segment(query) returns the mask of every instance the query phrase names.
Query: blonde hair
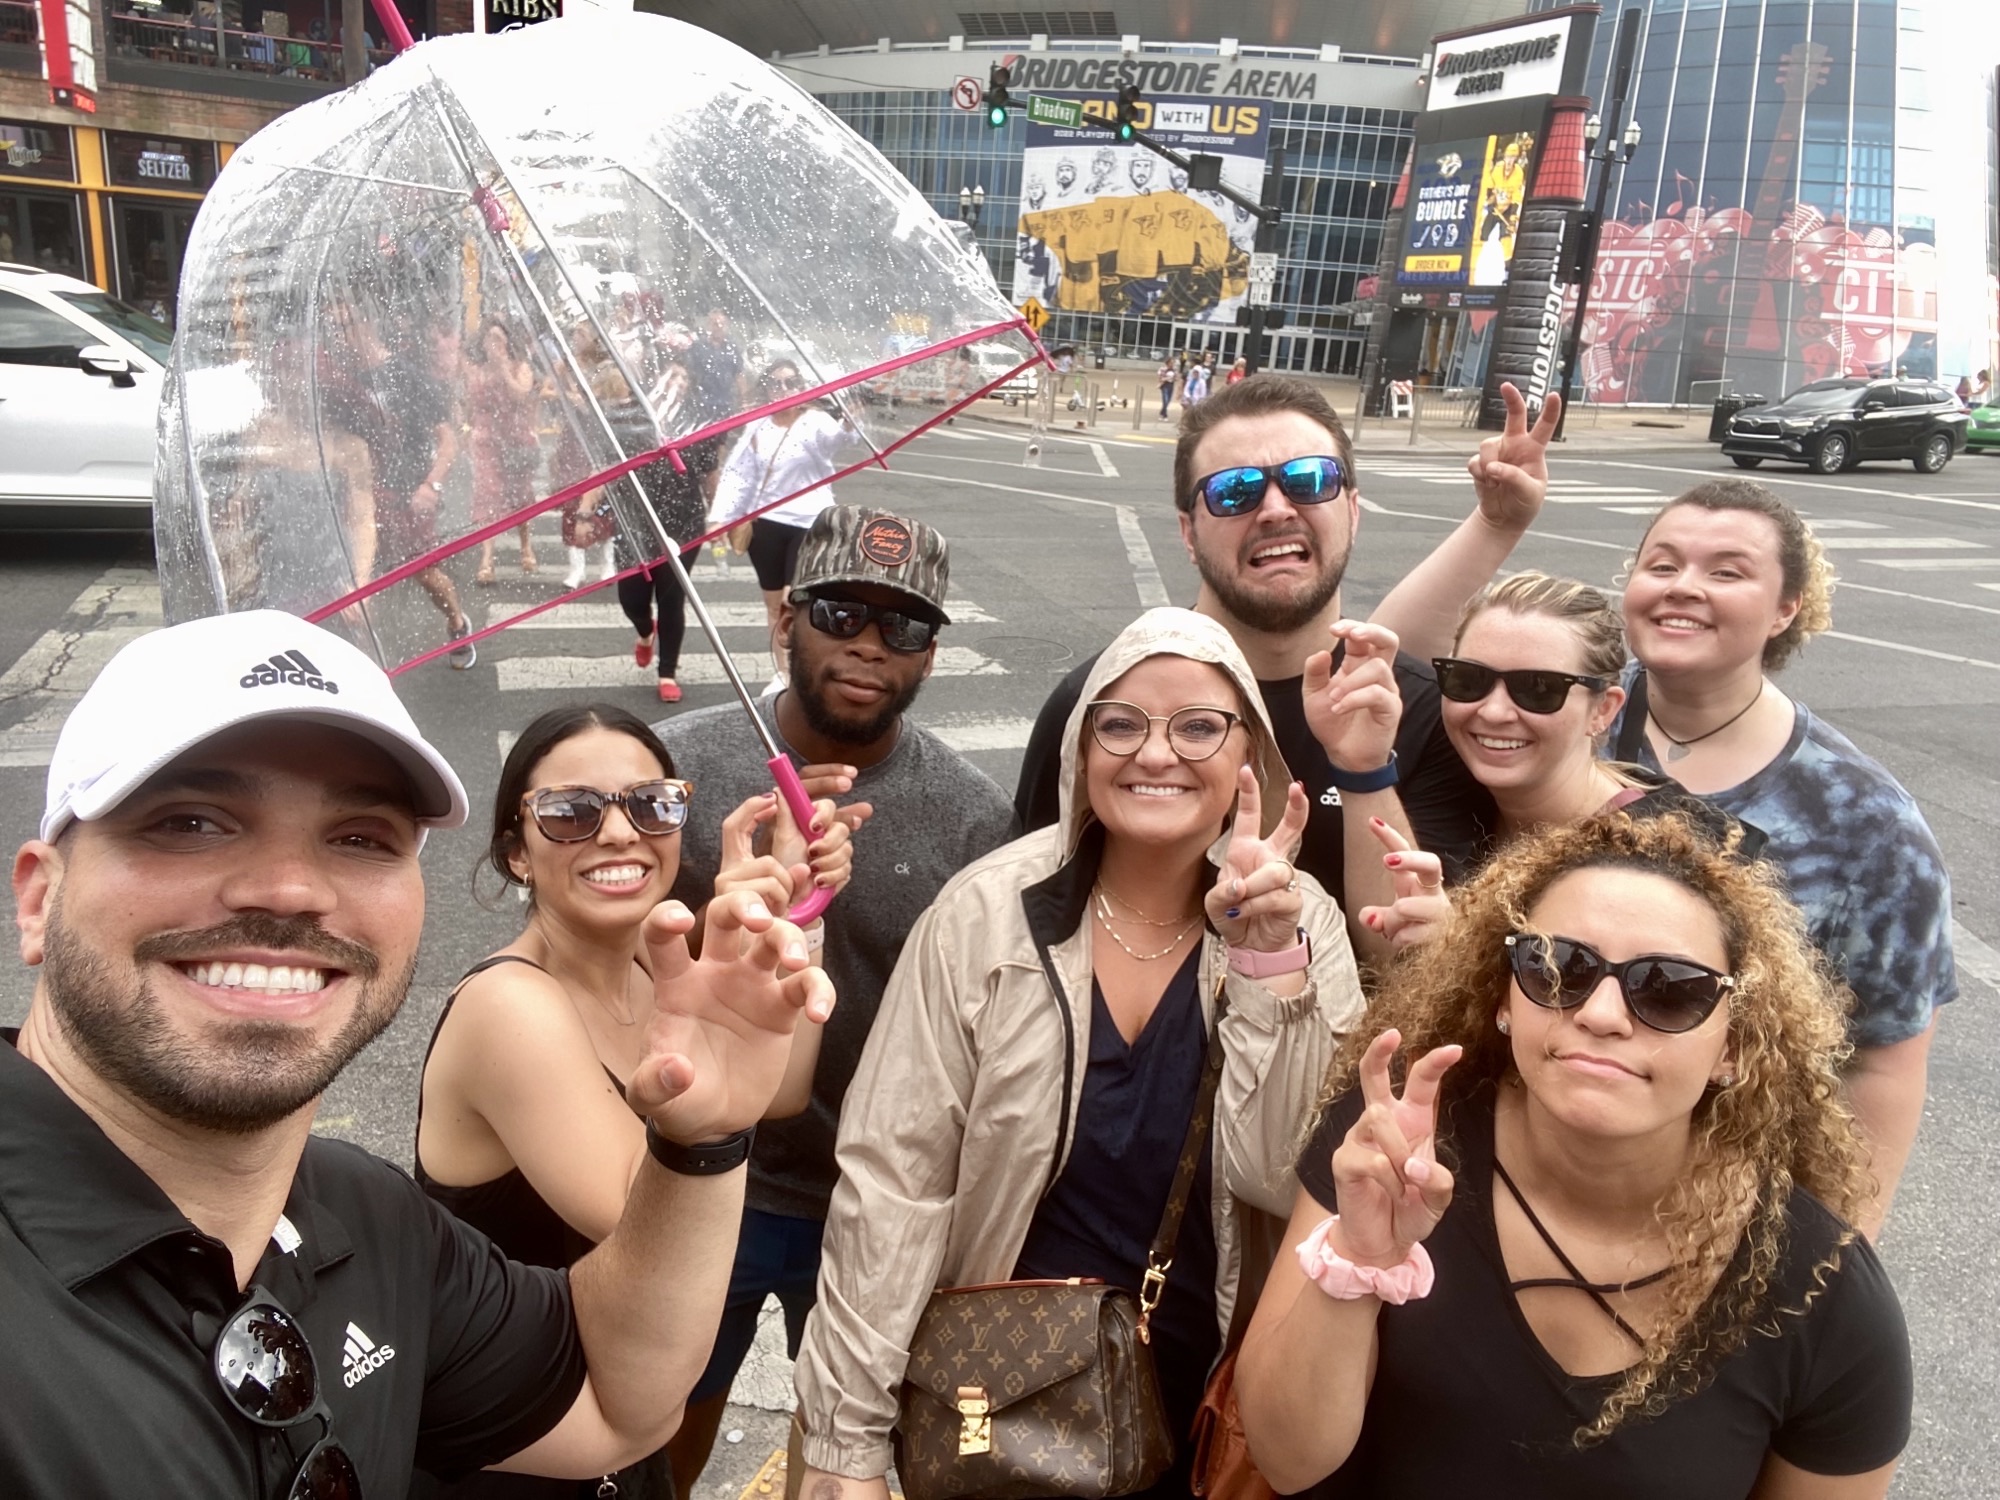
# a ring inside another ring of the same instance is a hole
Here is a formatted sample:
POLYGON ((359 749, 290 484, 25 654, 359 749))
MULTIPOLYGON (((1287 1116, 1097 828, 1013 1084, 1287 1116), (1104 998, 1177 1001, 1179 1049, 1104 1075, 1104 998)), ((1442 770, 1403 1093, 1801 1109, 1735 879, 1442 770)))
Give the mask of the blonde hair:
POLYGON ((1821 542, 1797 511, 1760 484, 1741 478, 1722 478, 1702 483, 1668 502, 1651 518, 1638 550, 1643 553, 1645 539, 1661 517, 1676 506, 1696 506, 1712 512, 1741 511, 1761 515, 1771 521, 1777 534, 1783 602, 1797 601, 1798 609, 1786 629, 1765 643, 1761 660, 1766 671, 1777 671, 1799 652, 1811 638, 1831 628, 1833 594, 1838 578, 1821 542))
POLYGON ((1466 603, 1453 638, 1455 651, 1475 617, 1489 610, 1502 609, 1518 615, 1541 615, 1569 624, 1583 648, 1583 674, 1617 680, 1628 658, 1620 610, 1603 591, 1584 583, 1529 570, 1489 584, 1466 603))
POLYGON ((1846 995, 1806 937, 1803 920, 1768 865, 1746 863, 1695 827, 1679 814, 1635 820, 1614 812, 1526 837, 1511 845, 1456 896, 1446 933, 1400 959, 1368 1012, 1367 1023, 1343 1038, 1322 1102, 1355 1088, 1361 1054, 1386 1027, 1401 1031, 1405 1059, 1454 1042, 1466 1050, 1444 1080, 1447 1103, 1483 1084, 1516 1079, 1509 1042, 1497 1030, 1494 1017, 1511 984, 1503 940, 1511 931, 1533 932, 1528 914, 1558 878, 1596 868, 1658 874, 1699 896, 1716 916, 1736 983, 1726 1003, 1734 1085, 1706 1093, 1693 1110, 1688 1163, 1656 1210, 1672 1256, 1660 1321, 1597 1414, 1574 1434, 1578 1446, 1594 1445, 1630 1419, 1652 1417, 1698 1390, 1749 1335, 1805 1311, 1840 1262, 1851 1228, 1813 1269, 1809 1290, 1797 1306, 1775 1306, 1772 1282, 1784 1253, 1789 1195, 1801 1187, 1851 1223, 1871 1194, 1864 1149, 1837 1072, 1851 1050, 1845 1034, 1846 995))

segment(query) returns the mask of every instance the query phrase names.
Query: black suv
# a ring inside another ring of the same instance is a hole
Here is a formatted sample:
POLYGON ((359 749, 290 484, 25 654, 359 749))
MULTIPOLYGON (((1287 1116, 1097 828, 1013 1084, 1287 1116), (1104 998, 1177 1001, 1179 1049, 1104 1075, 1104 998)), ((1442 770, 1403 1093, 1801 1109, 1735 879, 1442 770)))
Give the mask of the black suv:
POLYGON ((1767 459, 1806 464, 1819 473, 1832 474, 1872 460, 1909 460, 1920 473, 1936 474, 1965 444, 1969 418, 1950 391, 1937 384, 1907 380, 1833 379, 1808 384, 1774 405, 1748 408, 1730 420, 1721 448, 1740 468, 1755 468, 1767 459))

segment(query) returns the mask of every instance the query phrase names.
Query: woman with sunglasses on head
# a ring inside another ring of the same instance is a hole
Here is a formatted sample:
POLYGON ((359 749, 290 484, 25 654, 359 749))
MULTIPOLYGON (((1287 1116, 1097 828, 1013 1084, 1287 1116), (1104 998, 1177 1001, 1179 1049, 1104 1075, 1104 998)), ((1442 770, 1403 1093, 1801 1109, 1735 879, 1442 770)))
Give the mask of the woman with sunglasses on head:
POLYGON ((1865 1150, 1840 1092, 1841 1000, 1769 866, 1743 862, 1685 819, 1604 816, 1520 839, 1465 888, 1445 934, 1400 964, 1334 1065, 1320 1122, 1299 1160, 1300 1191, 1287 1240, 1262 1294, 1239 1360, 1237 1388, 1252 1457, 1278 1492, 1385 1499, 1463 1494, 1502 1499, 1878 1500, 1909 1435, 1912 1381, 1907 1336, 1888 1274, 1851 1223, 1869 1201, 1865 1150))
POLYGON ((1305 817, 1304 791, 1288 778, 1248 664, 1221 625, 1182 609, 1153 609, 1124 631, 1100 657, 1067 727, 1060 823, 1008 844, 957 875, 913 928, 884 997, 843 1109, 817 1305, 808 1323, 797 1374, 807 1496, 883 1497, 899 1397, 917 1321, 933 1289, 1015 1279, 1096 1277, 1139 1294, 1208 1068, 1218 1068, 1212 1127, 1202 1141, 1150 1342, 1180 1463, 1145 1493, 1187 1495, 1189 1428, 1243 1278, 1263 1271, 1244 1251, 1244 1222, 1288 1210, 1292 1143, 1342 1029, 1359 1019, 1363 998, 1339 907, 1288 861, 1305 817))
POLYGON ((785 669, 785 649, 776 632, 778 611, 785 599, 802 543, 814 519, 836 500, 829 480, 838 467, 835 456, 843 445, 856 440, 850 423, 816 404, 801 404, 798 397, 808 386, 795 363, 784 359, 769 366, 762 378, 761 400, 767 405, 791 403, 750 423, 723 465, 708 518, 712 529, 732 526, 756 511, 748 553, 767 607, 767 624, 780 677, 785 669))
MULTIPOLYGON (((419 1105, 415 1176, 428 1193, 519 1261, 567 1267, 611 1232, 647 1148, 644 1122, 625 1103, 625 1088, 642 1057, 655 988, 646 967, 642 925, 672 887, 679 863, 679 836, 694 788, 674 778, 672 760, 650 729, 625 711, 603 705, 553 709, 530 724, 510 751, 500 776, 486 861, 529 900, 522 936, 468 971, 445 1004, 425 1059, 419 1105)), ((815 876, 844 886, 851 860, 850 829, 817 804, 828 833, 808 846, 775 796, 748 800, 725 820, 715 895, 749 891, 770 909, 784 910, 815 876), (752 852, 759 831, 769 834, 770 853, 752 852)), ((599 1486, 482 1472, 437 1491, 456 1496, 594 1496, 599 1486)), ((620 1496, 669 1496, 670 1478, 664 1452, 612 1478, 620 1496)), ((804 1108, 817 1046, 799 1046, 773 1116, 804 1108)))

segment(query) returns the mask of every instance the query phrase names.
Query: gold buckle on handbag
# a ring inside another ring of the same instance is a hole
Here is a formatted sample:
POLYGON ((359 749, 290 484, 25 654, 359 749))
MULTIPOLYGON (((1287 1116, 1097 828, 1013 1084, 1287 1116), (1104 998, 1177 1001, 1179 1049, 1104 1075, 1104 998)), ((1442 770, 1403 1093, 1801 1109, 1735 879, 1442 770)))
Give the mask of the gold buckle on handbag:
POLYGON ((990 1403, 986 1389, 982 1386, 959 1386, 957 1408, 961 1418, 958 1452, 961 1456, 990 1453, 991 1449, 990 1403))
POLYGON ((1150 1318, 1162 1297, 1172 1260, 1157 1262, 1149 1250, 1147 1268, 1143 1274, 1139 1300, 1140 1316, 1136 1330, 1141 1343, 1150 1344, 1150 1318))

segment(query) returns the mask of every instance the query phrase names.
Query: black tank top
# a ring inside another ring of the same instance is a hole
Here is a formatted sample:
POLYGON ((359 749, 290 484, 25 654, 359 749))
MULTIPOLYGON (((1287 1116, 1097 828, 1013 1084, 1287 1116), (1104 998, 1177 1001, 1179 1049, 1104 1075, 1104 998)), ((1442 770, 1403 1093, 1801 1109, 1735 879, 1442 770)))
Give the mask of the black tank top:
MULTIPOLYGON (((465 1186, 441 1184, 427 1174, 420 1153, 415 1152, 415 1178, 424 1191, 458 1218, 483 1232, 512 1259, 544 1267, 567 1268, 594 1247, 594 1242, 574 1229, 541 1198, 517 1166, 491 1181, 465 1186)), ((480 961, 465 972, 443 1008, 426 1051, 424 1066, 427 1071, 430 1055, 458 993, 472 977, 502 963, 517 962, 547 973, 544 967, 517 955, 499 954, 480 961)), ((623 1085, 608 1067, 605 1072, 622 1095, 623 1085)), ((422 1096, 420 1087, 418 1106, 418 1130, 422 1121, 422 1096)))

